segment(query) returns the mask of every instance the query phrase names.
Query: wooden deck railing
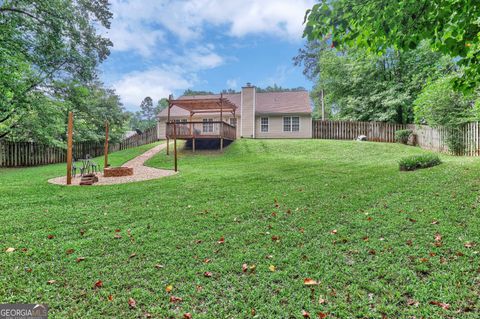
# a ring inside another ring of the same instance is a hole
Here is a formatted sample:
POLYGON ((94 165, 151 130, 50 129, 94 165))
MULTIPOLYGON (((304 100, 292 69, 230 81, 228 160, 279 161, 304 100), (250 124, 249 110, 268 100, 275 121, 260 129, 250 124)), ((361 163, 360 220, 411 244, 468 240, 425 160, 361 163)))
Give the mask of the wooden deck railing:
POLYGON ((200 139, 221 138, 231 140, 236 140, 236 127, 222 121, 216 121, 202 122, 196 121, 198 122, 185 122, 167 123, 166 132, 166 137, 170 139, 176 138, 179 139, 200 139), (174 123, 175 125, 175 133, 174 130, 174 123))

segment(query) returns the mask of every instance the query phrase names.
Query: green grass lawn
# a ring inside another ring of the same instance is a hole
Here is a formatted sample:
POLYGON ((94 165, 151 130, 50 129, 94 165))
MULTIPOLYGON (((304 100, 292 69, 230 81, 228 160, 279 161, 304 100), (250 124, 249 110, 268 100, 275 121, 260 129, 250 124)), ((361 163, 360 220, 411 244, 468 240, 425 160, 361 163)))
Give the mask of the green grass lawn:
MULTIPOLYGON (((418 148, 394 144, 309 140, 240 140, 228 147, 224 154, 180 154, 178 176, 138 183, 95 187, 65 187, 47 184, 46 180, 64 173, 64 165, 22 169, 0 169, 0 219, 2 234, 0 238, 0 303, 48 303, 52 318, 139 318, 148 313, 154 318, 183 318, 184 313, 191 313, 193 318, 302 318, 302 310, 308 311, 312 318, 319 318, 318 313, 328 314, 329 318, 479 318, 480 305, 480 163, 479 159, 442 156, 443 165, 412 172, 399 172, 398 161, 403 156, 426 153, 418 148), (304 285, 304 278, 316 279, 320 284, 311 288, 304 285), (242 272, 242 264, 255 265, 255 271, 242 272), (128 298, 136 300, 136 308, 130 310, 128 298), (17 249, 11 253, 4 252, 9 246, 17 249), (183 300, 171 303, 171 295, 183 300), (169 294, 165 288, 171 284, 173 288, 169 294), (97 280, 103 283, 94 289, 97 280)), ((111 154, 112 164, 118 165, 145 151, 149 146, 111 154)), ((172 168, 171 160, 162 152, 148 162, 149 166, 172 168)))

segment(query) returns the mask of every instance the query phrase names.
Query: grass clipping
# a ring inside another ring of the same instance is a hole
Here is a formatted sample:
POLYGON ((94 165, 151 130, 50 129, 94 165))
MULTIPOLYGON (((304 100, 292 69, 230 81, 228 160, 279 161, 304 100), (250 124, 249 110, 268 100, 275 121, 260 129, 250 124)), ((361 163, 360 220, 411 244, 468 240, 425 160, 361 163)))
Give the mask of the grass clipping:
POLYGON ((402 158, 399 162, 400 171, 413 171, 419 169, 427 168, 431 167, 436 166, 442 163, 438 155, 434 154, 424 154, 422 155, 416 155, 402 158))

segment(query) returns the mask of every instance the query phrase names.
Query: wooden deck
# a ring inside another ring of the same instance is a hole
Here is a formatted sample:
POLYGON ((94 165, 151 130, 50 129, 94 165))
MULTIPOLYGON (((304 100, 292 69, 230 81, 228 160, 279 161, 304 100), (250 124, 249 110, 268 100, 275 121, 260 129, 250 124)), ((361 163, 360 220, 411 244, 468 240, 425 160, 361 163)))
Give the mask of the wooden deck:
POLYGON ((220 121, 197 122, 173 122, 167 123, 166 134, 167 139, 192 140, 192 148, 195 152, 195 140, 205 139, 203 140, 212 140, 216 139, 220 141, 220 148, 223 149, 223 140, 234 141, 236 138, 236 127, 231 125, 228 123, 220 121))

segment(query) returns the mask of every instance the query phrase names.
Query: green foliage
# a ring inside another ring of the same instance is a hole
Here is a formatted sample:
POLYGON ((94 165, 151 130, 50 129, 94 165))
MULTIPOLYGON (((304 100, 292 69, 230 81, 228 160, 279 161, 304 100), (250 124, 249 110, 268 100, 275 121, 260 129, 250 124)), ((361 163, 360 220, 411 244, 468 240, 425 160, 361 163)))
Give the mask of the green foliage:
POLYGON ((372 52, 386 54, 390 48, 403 51, 413 50, 419 46, 423 40, 428 40, 429 45, 432 49, 453 57, 458 57, 458 65, 462 66, 463 70, 456 82, 456 87, 465 91, 473 89, 478 86, 480 75, 480 42, 478 41, 480 8, 478 0, 441 0, 437 1, 387 0, 322 0, 307 11, 305 33, 309 40, 319 40, 330 39, 333 45, 342 49, 346 47, 360 47, 365 48, 372 52))
POLYGON ((415 155, 402 158, 399 162, 399 166, 401 171, 411 171, 436 166, 442 163, 438 155, 434 154, 423 154, 421 155, 415 155))
POLYGON ((325 92, 325 105, 332 118, 347 120, 370 121, 379 121, 401 123, 412 123, 414 118, 413 111, 413 102, 429 78, 435 79, 440 77, 452 67, 451 59, 431 51, 427 43, 423 43, 415 50, 408 52, 389 50, 382 56, 369 53, 361 49, 348 48, 344 52, 328 46, 326 42, 314 41, 306 45, 295 59, 297 65, 304 64, 304 74, 316 82, 311 94, 318 114, 321 103, 321 91, 325 92))
POLYGON ((425 87, 414 103, 415 113, 415 121, 419 124, 426 124, 435 127, 441 126, 446 128, 446 141, 449 148, 454 154, 462 154, 465 147, 463 137, 463 129, 466 123, 479 119, 479 110, 474 102, 475 95, 466 95, 461 92, 455 91, 452 86, 452 77, 445 77, 429 83, 425 87))
POLYGON ((412 130, 405 129, 407 130, 399 130, 395 131, 395 139, 398 143, 407 144, 410 136, 411 136, 412 132, 412 130))
POLYGON ((272 86, 268 86, 264 88, 258 87, 256 88, 256 92, 259 93, 278 92, 290 92, 301 91, 305 91, 305 88, 301 87, 291 88, 284 88, 281 86, 277 86, 279 85, 275 84, 272 86))
POLYGON ((0 138, 9 135, 15 128, 26 125, 34 115, 44 111, 41 94, 48 96, 56 81, 74 81, 88 83, 95 79, 97 66, 109 56, 109 48, 112 44, 109 40, 100 35, 102 29, 109 28, 112 15, 107 0, 90 1, 78 0, 39 0, 35 1, 25 0, 5 0, 0 3, 0 138))
POLYGON ((452 76, 437 79, 436 81, 432 81, 427 84, 414 102, 415 116, 415 122, 419 124, 427 124, 433 126, 442 126, 455 127, 460 126, 473 120, 478 116, 476 108, 473 105, 473 96, 464 94, 453 89, 451 81, 452 76))
POLYGON ((129 123, 128 125, 130 129, 143 131, 156 125, 157 115, 163 110, 168 107, 168 98, 163 98, 158 101, 156 106, 154 108, 152 99, 150 97, 146 97, 140 104, 140 111, 134 112, 126 112, 129 119, 129 123))
POLYGON ((188 89, 184 91, 183 95, 186 96, 204 95, 213 95, 214 93, 210 91, 196 91, 194 90, 188 89))

